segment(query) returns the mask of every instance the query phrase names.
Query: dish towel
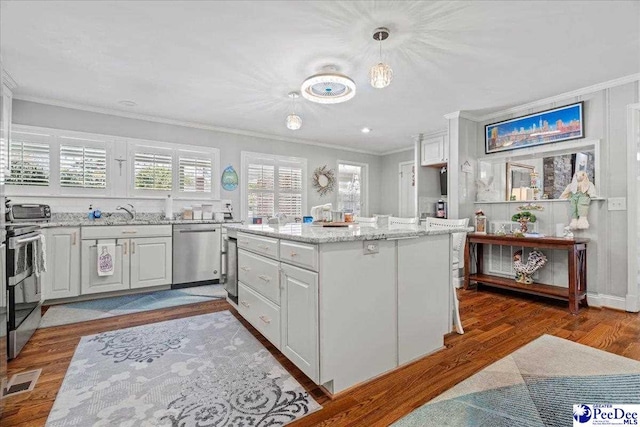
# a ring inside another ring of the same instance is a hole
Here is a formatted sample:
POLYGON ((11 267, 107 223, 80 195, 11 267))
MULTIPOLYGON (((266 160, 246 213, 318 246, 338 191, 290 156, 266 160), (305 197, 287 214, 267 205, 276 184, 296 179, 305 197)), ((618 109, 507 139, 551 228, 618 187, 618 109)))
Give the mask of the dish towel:
POLYGON ((115 257, 115 240, 99 240, 97 246, 98 251, 97 264, 97 270, 98 276, 110 276, 114 274, 114 263, 113 261, 115 257))
POLYGON ((40 277, 41 273, 46 272, 46 248, 45 237, 44 235, 40 235, 38 240, 35 240, 33 243, 32 258, 33 257, 32 261, 34 273, 36 277, 40 277))

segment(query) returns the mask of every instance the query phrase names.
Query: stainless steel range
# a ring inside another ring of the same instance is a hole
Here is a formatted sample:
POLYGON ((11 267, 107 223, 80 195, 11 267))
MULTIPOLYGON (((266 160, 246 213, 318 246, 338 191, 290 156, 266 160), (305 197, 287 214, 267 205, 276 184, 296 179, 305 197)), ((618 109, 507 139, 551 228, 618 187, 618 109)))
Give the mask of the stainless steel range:
POLYGON ((6 249, 6 274, 8 293, 8 355, 10 359, 15 358, 38 327, 41 319, 41 294, 40 279, 35 275, 38 247, 42 240, 42 233, 40 227, 37 223, 49 221, 51 215, 49 206, 43 205, 10 205, 7 200, 6 249))

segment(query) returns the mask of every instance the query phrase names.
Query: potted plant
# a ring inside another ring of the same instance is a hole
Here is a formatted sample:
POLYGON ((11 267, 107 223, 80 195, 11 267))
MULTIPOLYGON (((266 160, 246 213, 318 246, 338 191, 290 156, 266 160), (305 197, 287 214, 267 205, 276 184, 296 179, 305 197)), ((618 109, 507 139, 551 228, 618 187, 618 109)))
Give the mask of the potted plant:
POLYGON ((528 211, 522 211, 524 212, 519 212, 513 215, 511 219, 515 222, 519 222, 521 227, 520 231, 524 234, 529 230, 527 224, 536 222, 536 216, 528 211))

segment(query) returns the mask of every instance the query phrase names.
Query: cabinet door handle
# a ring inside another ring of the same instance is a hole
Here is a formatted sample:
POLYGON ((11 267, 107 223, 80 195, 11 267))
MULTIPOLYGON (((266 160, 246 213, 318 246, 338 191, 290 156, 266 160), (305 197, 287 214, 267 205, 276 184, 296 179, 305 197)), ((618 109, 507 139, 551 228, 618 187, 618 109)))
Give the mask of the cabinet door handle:
POLYGON ((248 245, 249 243, 249 241, 247 240, 239 240, 239 243, 248 245))
POLYGON ((269 317, 263 316, 259 316, 260 320, 262 320, 264 323, 269 324, 271 323, 271 319, 267 318, 269 317))
POLYGON ((242 301, 240 302, 241 304, 242 305, 247 308, 250 308, 250 303, 249 305, 246 301, 242 301))
POLYGON ((128 245, 129 244, 125 241, 123 245, 124 250, 123 255, 127 255, 128 245))
POLYGON ((138 231, 132 230, 128 231, 126 230, 121 232, 123 233, 121 234, 136 234, 137 232, 138 231))
POLYGON ((249 272, 251 269, 250 268, 245 266, 241 266, 240 269, 246 272, 249 272))
POLYGON ((135 243, 133 240, 131 243, 131 254, 135 254, 135 243))
POLYGON ((291 252, 290 255, 292 257, 296 257, 298 254, 295 252, 291 252))
POLYGON ((263 280, 267 282, 270 282, 271 278, 269 276, 263 275, 259 275, 258 277, 263 280))
POLYGON ((72 236, 72 246, 75 246, 76 244, 76 240, 77 232, 74 232, 72 236))

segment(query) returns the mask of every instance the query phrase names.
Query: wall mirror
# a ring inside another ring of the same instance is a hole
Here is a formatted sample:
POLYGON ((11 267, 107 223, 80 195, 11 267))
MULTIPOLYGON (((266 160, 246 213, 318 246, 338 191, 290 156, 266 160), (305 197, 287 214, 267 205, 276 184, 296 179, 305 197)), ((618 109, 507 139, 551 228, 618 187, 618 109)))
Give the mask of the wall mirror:
POLYGON ((599 158, 599 140, 574 144, 569 144, 561 149, 536 151, 520 156, 486 156, 478 160, 478 175, 476 179, 476 202, 482 202, 550 200, 558 199, 577 171, 584 170, 592 182, 600 189, 600 183, 598 162, 599 158))

